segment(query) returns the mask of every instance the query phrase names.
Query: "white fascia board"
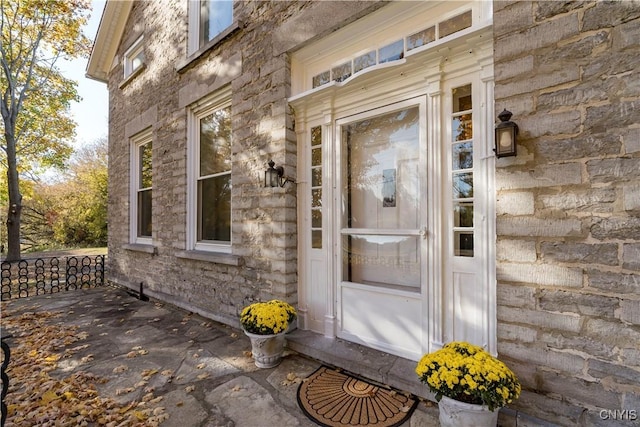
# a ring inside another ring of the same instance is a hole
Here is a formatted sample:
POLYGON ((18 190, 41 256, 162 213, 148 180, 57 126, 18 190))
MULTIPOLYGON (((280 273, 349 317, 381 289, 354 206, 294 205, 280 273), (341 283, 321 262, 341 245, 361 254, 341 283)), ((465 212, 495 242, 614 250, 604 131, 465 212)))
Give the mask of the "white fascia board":
POLYGON ((104 9, 87 67, 85 76, 89 78, 104 82, 108 82, 108 76, 125 28, 133 3, 131 0, 108 0, 104 9))

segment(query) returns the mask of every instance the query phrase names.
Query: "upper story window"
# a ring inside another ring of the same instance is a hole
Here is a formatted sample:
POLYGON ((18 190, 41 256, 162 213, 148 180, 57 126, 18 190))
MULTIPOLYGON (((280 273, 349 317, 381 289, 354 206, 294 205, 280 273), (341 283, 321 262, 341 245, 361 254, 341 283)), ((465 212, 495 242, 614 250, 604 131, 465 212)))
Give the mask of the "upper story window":
POLYGON ((144 51, 143 36, 139 37, 132 45, 124 54, 124 79, 130 76, 144 65, 145 61, 144 51))
POLYGON ((233 0, 190 0, 189 5, 189 55, 204 47, 208 43, 214 39, 232 24, 233 20, 233 0))
POLYGON ((188 245, 189 249, 208 250, 222 252, 230 252, 231 236, 231 115, 230 92, 222 93, 209 97, 192 108, 189 117, 189 154, 190 170, 188 206, 190 221, 188 245))
POLYGON ((153 169, 152 162, 152 137, 151 128, 137 135, 131 139, 132 163, 131 173, 132 179, 131 204, 131 236, 130 241, 133 243, 151 243, 152 231, 152 173, 153 169))

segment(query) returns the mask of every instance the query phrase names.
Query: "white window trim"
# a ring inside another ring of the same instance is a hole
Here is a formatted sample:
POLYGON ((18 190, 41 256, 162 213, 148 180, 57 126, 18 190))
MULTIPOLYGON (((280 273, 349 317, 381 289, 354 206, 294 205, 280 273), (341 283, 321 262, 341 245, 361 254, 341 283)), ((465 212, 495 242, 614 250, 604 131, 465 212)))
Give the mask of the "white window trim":
MULTIPOLYGON (((200 45, 200 0, 189 0, 188 7, 188 44, 187 55, 189 56, 197 52, 202 48, 209 44, 200 45)), ((217 40, 221 34, 226 34, 226 28, 213 38, 212 41, 217 40)), ((232 20, 229 26, 233 26, 235 21, 232 15, 232 20)))
MULTIPOLYGON (((228 244, 203 242, 197 241, 197 218, 198 214, 197 197, 197 182, 199 178, 199 120, 216 110, 231 106, 231 86, 227 85, 226 87, 203 98, 190 106, 187 110, 187 196, 186 249, 199 251, 225 253, 232 253, 233 230, 231 230, 231 239, 228 244)), ((233 222, 233 209, 232 211, 232 224, 233 222)))
MULTIPOLYGON (((153 241, 153 237, 142 237, 138 236, 138 203, 137 199, 140 181, 139 166, 139 147, 145 144, 152 142, 152 128, 148 128, 130 138, 131 155, 130 174, 130 234, 130 244, 152 245, 153 241)), ((153 184, 151 188, 153 192, 153 184)))
POLYGON ((140 65, 134 68, 133 64, 133 60, 143 51, 144 47, 143 41, 145 36, 140 36, 125 52, 123 56, 123 60, 124 64, 123 66, 125 79, 133 74, 137 71, 141 69, 145 64, 144 60, 140 65))

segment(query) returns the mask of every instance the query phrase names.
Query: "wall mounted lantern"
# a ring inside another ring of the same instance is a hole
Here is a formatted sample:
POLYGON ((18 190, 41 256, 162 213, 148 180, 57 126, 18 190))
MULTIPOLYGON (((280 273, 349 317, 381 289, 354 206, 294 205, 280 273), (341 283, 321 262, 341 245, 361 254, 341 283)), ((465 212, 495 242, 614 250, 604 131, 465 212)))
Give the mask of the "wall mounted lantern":
POLYGON ((517 142, 516 137, 518 133, 518 128, 517 124, 511 121, 512 113, 505 109, 498 116, 501 122, 495 126, 495 146, 494 151, 497 158, 512 156, 516 156, 516 150, 517 142))
POLYGON ((293 182, 289 178, 284 176, 284 168, 281 166, 275 167, 275 164, 273 160, 268 161, 269 168, 265 172, 265 176, 264 187, 283 187, 288 182, 293 182))

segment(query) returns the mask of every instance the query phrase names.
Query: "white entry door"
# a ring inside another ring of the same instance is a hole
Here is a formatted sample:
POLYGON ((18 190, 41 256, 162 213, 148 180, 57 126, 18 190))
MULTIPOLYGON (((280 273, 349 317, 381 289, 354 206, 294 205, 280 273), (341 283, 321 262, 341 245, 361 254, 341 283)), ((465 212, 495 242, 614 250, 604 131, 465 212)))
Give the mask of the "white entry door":
POLYGON ((336 202, 339 209, 339 217, 336 223, 336 241, 339 248, 337 264, 337 336, 411 359, 417 359, 424 352, 425 335, 428 328, 426 312, 427 273, 427 179, 426 108, 424 98, 417 98, 341 119, 336 122, 337 158, 336 202))

